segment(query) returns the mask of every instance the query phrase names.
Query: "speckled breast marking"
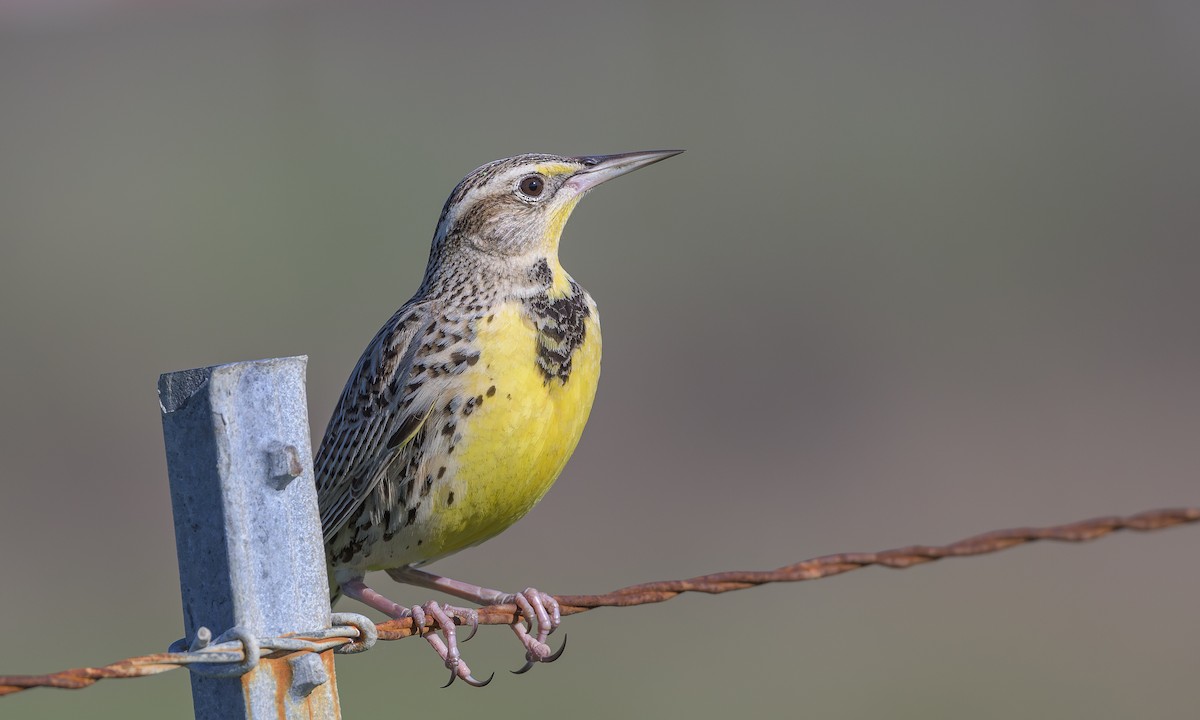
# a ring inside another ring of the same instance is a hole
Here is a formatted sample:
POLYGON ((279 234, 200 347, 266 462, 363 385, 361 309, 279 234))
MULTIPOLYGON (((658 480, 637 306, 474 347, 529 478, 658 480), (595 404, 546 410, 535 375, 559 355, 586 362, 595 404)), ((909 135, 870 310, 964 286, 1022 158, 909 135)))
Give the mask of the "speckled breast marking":
MULTIPOLYGON (((463 374, 458 417, 452 419, 456 436, 452 475, 434 487, 425 551, 430 561, 495 536, 529 511, 553 484, 578 443, 592 406, 600 371, 601 340, 599 326, 593 310, 578 318, 578 327, 553 340, 551 359, 543 362, 547 342, 543 325, 521 302, 511 301, 499 306, 494 313, 478 322, 475 343, 481 358, 463 374)), ((569 327, 569 322, 555 320, 554 328, 569 327)))

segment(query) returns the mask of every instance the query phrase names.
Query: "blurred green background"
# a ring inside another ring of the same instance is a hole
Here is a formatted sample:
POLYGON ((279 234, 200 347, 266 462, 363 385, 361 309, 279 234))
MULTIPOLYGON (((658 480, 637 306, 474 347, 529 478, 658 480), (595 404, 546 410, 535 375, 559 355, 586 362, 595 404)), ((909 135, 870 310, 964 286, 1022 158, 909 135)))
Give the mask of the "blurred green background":
MULTIPOLYGON (((457 180, 482 162, 519 152, 594 153, 683 146, 688 153, 600 189, 579 207, 563 241, 563 263, 598 300, 605 327, 605 370, 589 429, 559 484, 527 519, 497 539, 433 569, 494 587, 578 593, 726 569, 765 569, 815 555, 948 541, 997 527, 1058 522, 1200 501, 1200 336, 1197 332, 1200 255, 1200 7, 1189 2, 805 3, 239 3, 7 0, 0 12, 0 558, 0 673, 44 672, 164 649, 183 629, 155 384, 159 372, 243 359, 308 353, 312 431, 319 438, 338 391, 367 339, 418 284, 439 207, 457 180)), ((393 643, 337 663, 346 717, 622 717, 1173 718, 1193 714, 1200 617, 1195 528, 1074 546, 1039 546, 897 573, 874 568, 831 580, 571 617, 565 659, 516 678, 521 649, 505 629, 486 629, 464 649, 477 672, 501 671, 491 688, 438 690, 445 672, 422 642, 393 643)), ((69 692, 38 690, 0 701, 3 718, 190 718, 187 672, 69 692)), ((379 578, 396 599, 424 600, 379 578)))

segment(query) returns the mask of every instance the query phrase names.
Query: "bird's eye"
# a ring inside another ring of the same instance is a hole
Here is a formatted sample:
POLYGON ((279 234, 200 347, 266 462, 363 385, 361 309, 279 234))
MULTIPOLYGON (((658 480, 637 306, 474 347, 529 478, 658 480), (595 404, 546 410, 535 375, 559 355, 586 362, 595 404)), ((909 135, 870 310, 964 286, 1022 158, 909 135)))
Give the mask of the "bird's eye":
POLYGON ((544 189, 544 181, 542 177, 538 175, 532 175, 526 177, 521 180, 518 187, 521 193, 531 198, 535 198, 540 196, 544 189))

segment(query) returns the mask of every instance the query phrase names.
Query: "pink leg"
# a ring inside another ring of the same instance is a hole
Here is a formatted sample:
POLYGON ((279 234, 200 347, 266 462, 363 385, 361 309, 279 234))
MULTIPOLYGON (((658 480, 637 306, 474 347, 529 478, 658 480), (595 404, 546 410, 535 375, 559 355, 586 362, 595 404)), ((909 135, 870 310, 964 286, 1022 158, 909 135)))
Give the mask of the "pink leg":
POLYGON ((383 596, 365 584, 360 577, 340 584, 341 590, 347 596, 396 619, 413 618, 416 632, 427 640, 451 672, 451 676, 445 687, 449 686, 457 678, 461 678, 470 685, 480 687, 487 685, 495 675, 482 682, 473 678, 470 669, 462 659, 459 652, 454 618, 459 618, 466 624, 472 625, 472 636, 478 623, 478 616, 474 610, 431 602, 406 608, 383 596), (436 632, 425 633, 424 628, 427 613, 435 619, 444 637, 439 637, 436 632))
POLYGON ((526 664, 515 673, 527 672, 537 662, 548 663, 558 659, 565 648, 565 639, 562 647, 555 653, 546 643, 547 637, 562 623, 559 605, 553 596, 531 588, 515 594, 505 593, 440 576, 410 567, 403 567, 386 571, 396 581, 444 592, 482 605, 516 603, 529 627, 519 623, 512 626, 513 630, 526 649, 526 664), (530 633, 536 625, 536 636, 530 633))

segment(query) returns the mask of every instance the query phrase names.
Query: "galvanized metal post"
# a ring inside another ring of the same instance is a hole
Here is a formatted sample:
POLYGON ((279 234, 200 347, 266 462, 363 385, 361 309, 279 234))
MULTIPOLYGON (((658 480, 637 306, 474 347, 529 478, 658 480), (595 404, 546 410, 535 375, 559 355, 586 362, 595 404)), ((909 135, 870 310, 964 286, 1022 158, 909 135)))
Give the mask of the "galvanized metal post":
MULTIPOLYGON (((220 635, 234 629, 242 637, 253 638, 324 629, 330 627, 330 603, 313 474, 305 385, 306 356, 237 363, 161 375, 159 389, 175 525, 186 638, 193 646, 205 643, 205 627, 220 635)), ((199 720, 282 718, 340 718, 332 654, 297 653, 286 660, 261 659, 246 675, 216 678, 192 672, 194 715, 199 720)))

